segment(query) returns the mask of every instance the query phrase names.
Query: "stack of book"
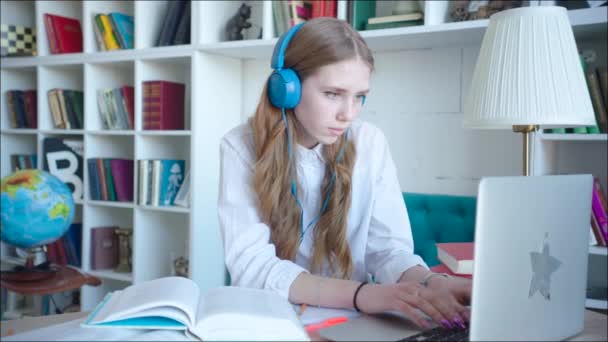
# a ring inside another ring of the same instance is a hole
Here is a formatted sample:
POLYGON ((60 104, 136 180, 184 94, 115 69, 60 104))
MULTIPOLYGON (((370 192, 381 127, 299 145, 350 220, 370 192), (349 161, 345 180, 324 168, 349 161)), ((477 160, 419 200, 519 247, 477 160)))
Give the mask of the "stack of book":
POLYGON ((47 92, 48 99, 51 115, 55 128, 70 129, 82 129, 84 126, 84 107, 83 92, 79 90, 53 88, 47 92))
POLYGON ((44 21, 51 54, 72 53, 83 52, 83 39, 80 21, 77 19, 65 17, 53 14, 45 13, 44 16, 44 21))
POLYGON ((94 25, 93 26, 98 50, 103 51, 122 49, 132 49, 134 46, 133 40, 134 24, 134 17, 123 13, 112 12, 107 14, 101 13, 95 15, 94 25))
POLYGON ((168 1, 166 13, 159 36, 158 37, 156 46, 164 46, 175 45, 190 44, 190 32, 191 10, 191 0, 175 0, 173 1, 168 1))
POLYGON ((97 89, 97 104, 102 124, 104 129, 134 129, 134 87, 126 85, 118 88, 113 88, 97 89))
POLYGON ((37 129, 37 90, 7 90, 6 95, 7 105, 9 114, 10 122, 12 128, 28 128, 37 129))
POLYGON ((129 159, 107 158, 88 158, 87 163, 89 184, 90 198, 93 200, 110 201, 133 202, 133 187, 134 161, 129 159))
POLYGON ((148 130, 184 130, 185 84, 161 80, 143 81, 143 129, 148 130))
MULTIPOLYGON (((138 161, 138 170, 139 174, 138 195, 140 205, 159 206, 174 206, 176 197, 185 197, 181 194, 177 194, 181 191, 185 175, 185 160, 161 159, 144 159, 138 161)), ((183 191, 189 191, 185 186, 183 191)))
POLYGON ((26 169, 37 169, 37 154, 11 154, 10 159, 11 157, 11 170, 14 171, 26 169))
POLYGON ((424 17, 423 13, 419 12, 412 13, 386 16, 380 17, 374 17, 368 18, 366 27, 364 28, 367 30, 380 29, 401 27, 410 26, 422 25, 424 21, 423 19, 424 17))

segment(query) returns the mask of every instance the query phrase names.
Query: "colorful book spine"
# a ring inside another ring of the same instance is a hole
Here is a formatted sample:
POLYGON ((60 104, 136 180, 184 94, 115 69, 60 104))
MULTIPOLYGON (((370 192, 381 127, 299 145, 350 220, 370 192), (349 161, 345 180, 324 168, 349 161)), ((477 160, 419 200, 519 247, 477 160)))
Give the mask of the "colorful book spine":
POLYGON ((112 26, 108 15, 104 14, 98 14, 99 18, 99 22, 101 23, 102 29, 102 35, 104 40, 105 46, 107 50, 113 50, 120 49, 119 43, 112 29, 112 26))
POLYGON ((606 212, 606 208, 602 206, 602 204, 598 188, 595 185, 593 189, 592 200, 592 209, 605 241, 608 241, 608 216, 606 212))
POLYGON ((111 159, 110 162, 116 194, 116 198, 118 201, 129 202, 133 202, 133 160, 125 159, 111 159))
POLYGON ((105 201, 109 200, 109 194, 108 189, 107 180, 103 159, 99 158, 96 159, 97 173, 99 178, 101 193, 101 200, 105 201))
POLYGON ((97 173, 96 160, 93 158, 89 158, 87 161, 87 168, 89 183, 89 196, 91 200, 100 200, 99 186, 99 182, 97 177, 97 173))
POLYGON ((116 193, 115 189, 114 178, 111 168, 110 159, 106 158, 103 159, 103 164, 105 172, 106 179, 108 190, 108 200, 112 201, 116 201, 116 193))

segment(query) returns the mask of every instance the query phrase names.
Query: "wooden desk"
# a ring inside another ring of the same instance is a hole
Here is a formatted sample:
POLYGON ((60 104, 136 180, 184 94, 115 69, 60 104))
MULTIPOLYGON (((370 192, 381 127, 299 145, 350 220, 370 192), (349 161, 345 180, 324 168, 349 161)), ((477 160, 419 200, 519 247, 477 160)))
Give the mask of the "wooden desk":
MULTIPOLYGON (((20 319, 0 322, 0 336, 3 337, 12 335, 31 330, 62 323, 82 318, 86 316, 89 312, 77 312, 58 315, 52 315, 36 317, 31 317, 20 319)), ((585 311, 585 326, 583 331, 579 334, 568 340, 570 341, 608 341, 608 316, 588 310, 585 311)), ((312 341, 322 341, 321 337, 316 333, 310 334, 312 341)))

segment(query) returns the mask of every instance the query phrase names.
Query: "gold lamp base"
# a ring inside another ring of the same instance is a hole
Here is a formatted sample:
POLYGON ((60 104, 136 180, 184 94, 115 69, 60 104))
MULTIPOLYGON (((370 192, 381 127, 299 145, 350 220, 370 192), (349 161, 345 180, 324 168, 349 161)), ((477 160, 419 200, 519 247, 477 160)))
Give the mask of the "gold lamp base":
POLYGON ((523 175, 527 176, 531 175, 530 158, 529 150, 530 138, 530 133, 534 132, 538 129, 538 125, 513 125, 513 131, 517 133, 523 133, 523 175))

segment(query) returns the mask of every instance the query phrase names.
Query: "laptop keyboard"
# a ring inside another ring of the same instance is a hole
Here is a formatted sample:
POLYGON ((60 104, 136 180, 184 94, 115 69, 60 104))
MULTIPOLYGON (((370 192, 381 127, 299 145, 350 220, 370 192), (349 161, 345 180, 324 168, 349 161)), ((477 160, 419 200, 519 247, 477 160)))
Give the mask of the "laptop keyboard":
POLYGON ((461 329, 448 329, 441 327, 438 327, 423 331, 415 335, 410 336, 400 341, 469 341, 469 328, 461 329))

